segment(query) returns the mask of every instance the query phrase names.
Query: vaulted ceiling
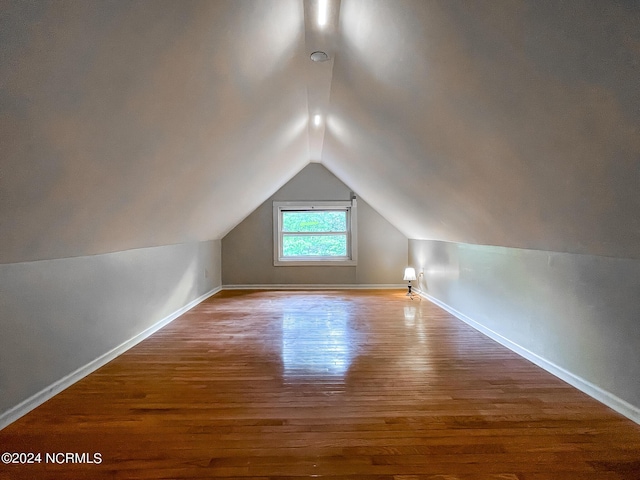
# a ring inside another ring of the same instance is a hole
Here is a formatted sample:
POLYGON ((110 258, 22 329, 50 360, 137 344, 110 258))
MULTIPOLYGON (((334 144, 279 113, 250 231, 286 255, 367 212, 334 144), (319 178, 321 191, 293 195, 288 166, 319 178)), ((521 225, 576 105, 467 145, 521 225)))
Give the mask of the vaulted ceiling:
POLYGON ((103 253, 141 247, 220 238, 311 161, 319 161, 409 237, 633 258, 640 258, 640 8, 639 2, 596 2, 368 0, 328 0, 328 25, 317 26, 318 0, 107 0, 41 1, 0 0, 0 262, 5 263, 103 253), (308 57, 315 49, 328 52, 329 61, 314 63, 308 57), (323 116, 319 127, 310 122, 316 113, 323 116))

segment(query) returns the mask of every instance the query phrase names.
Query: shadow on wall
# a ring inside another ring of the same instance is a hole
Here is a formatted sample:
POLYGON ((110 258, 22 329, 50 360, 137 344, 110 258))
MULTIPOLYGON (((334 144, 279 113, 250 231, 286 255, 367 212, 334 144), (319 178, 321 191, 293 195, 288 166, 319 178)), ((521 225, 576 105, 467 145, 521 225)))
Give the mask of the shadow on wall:
POLYGON ((460 276, 460 268, 456 250, 450 248, 449 244, 445 242, 433 242, 432 248, 418 251, 413 260, 415 263, 414 267, 419 276, 417 282, 417 288, 422 291, 430 293, 432 289, 435 292, 440 285, 457 281, 460 276))

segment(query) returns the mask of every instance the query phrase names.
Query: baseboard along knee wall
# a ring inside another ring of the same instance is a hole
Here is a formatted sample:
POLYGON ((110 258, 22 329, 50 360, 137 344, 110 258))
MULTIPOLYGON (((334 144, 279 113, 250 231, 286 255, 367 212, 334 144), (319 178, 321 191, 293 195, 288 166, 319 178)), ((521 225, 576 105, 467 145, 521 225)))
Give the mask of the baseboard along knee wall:
POLYGON ((429 301, 438 306, 481 333, 504 346, 520 356, 530 361, 548 372, 636 423, 640 425, 640 409, 613 394, 582 378, 562 368, 504 337, 443 302, 423 291, 414 288, 414 292, 429 301))
MULTIPOLYGON (((285 284, 269 285, 225 285, 214 289, 200 296, 130 339, 80 368, 38 392, 12 408, 0 414, 0 430, 18 419, 67 388, 139 343, 200 303, 222 290, 311 290, 384 289, 407 289, 405 284, 360 284, 330 285, 305 284, 301 285, 285 284)), ((613 394, 564 369, 511 341, 423 291, 413 288, 414 293, 438 306, 483 334, 545 370, 640 425, 640 409, 619 398, 613 394)))
POLYGON ((71 373, 53 383, 0 415, 0 430, 17 420, 70 386, 95 371, 142 341, 197 305, 213 295, 221 291, 222 287, 217 287, 195 299, 128 340, 71 373))

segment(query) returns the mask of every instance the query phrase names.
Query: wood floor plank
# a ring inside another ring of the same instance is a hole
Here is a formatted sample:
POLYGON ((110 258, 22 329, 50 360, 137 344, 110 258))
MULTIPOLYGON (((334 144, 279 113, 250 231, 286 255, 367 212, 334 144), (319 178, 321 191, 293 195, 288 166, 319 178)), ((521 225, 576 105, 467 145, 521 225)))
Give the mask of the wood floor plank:
POLYGON ((29 478, 192 479, 196 478, 277 480, 311 476, 363 480, 640 480, 640 427, 487 338, 427 301, 411 301, 398 291, 224 291, 197 306, 143 342, 0 432, 1 452, 41 453, 41 463, 0 465, 0 480, 29 478), (87 463, 97 452, 101 462, 87 463), (45 461, 45 454, 58 461, 45 461))

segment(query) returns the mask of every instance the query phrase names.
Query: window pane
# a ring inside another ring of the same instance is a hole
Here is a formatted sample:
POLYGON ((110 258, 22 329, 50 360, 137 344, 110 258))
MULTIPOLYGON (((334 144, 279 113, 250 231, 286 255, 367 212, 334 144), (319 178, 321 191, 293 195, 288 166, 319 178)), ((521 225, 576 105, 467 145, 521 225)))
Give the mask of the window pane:
POLYGON ((283 235, 283 257, 290 257, 320 256, 324 257, 347 257, 347 239, 346 235, 283 235))
POLYGON ((327 210, 323 211, 282 211, 283 221, 282 232, 343 232, 347 231, 347 212, 343 210, 327 210))

